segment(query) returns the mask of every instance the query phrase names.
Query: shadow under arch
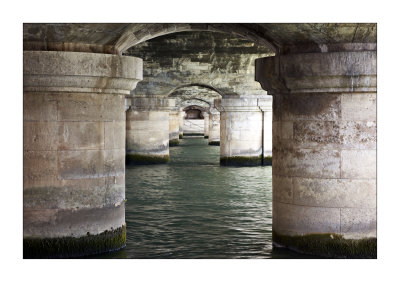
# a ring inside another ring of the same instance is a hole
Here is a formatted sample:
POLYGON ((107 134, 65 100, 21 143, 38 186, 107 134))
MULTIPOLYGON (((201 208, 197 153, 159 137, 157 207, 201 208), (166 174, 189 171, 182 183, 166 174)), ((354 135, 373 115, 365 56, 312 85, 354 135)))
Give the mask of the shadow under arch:
POLYGON ((224 96, 224 92, 223 94, 222 91, 219 90, 210 85, 202 83, 189 83, 191 84, 186 84, 180 85, 170 90, 167 95, 169 97, 175 97, 179 95, 173 93, 177 92, 180 89, 189 87, 193 87, 195 86, 205 88, 211 90, 215 92, 222 97, 224 96))
POLYGON ((189 31, 203 31, 224 33, 249 40, 267 47, 274 53, 278 53, 279 48, 271 39, 263 37, 257 29, 256 27, 250 24, 232 23, 219 24, 217 23, 175 23, 153 24, 149 23, 147 24, 129 24, 122 34, 116 42, 114 48, 116 54, 121 54, 128 49, 138 44, 156 37, 174 33, 189 31))

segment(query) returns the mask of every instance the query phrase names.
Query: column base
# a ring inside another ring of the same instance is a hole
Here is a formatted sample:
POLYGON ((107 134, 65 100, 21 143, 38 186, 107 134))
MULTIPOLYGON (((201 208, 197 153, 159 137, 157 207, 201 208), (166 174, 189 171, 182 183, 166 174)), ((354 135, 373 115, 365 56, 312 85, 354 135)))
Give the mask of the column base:
POLYGON ((220 159, 220 165, 229 166, 260 166, 262 163, 262 157, 261 155, 256 157, 257 156, 250 157, 242 156, 222 157, 220 159))
POLYGON ((220 146, 220 141, 210 141, 208 144, 208 145, 215 146, 220 146))
POLYGON ((169 140, 169 147, 172 147, 180 145, 179 144, 179 139, 171 139, 173 140, 169 140))
POLYGON ((267 156, 263 158, 263 161, 262 165, 267 166, 272 166, 272 156, 267 156))
POLYGON ((204 134, 202 133, 185 133, 182 135, 187 136, 204 136, 204 134))
POLYGON ((69 258, 86 256, 115 251, 125 247, 126 243, 126 224, 114 230, 108 230, 96 235, 92 235, 88 234, 87 236, 75 238, 75 237, 43 238, 44 239, 34 238, 24 238, 23 243, 23 259, 36 258, 69 258))
POLYGON ((170 160, 169 155, 153 155, 133 154, 127 154, 126 157, 126 164, 129 165, 138 165, 157 164, 161 164, 166 163, 170 160))
POLYGON ((301 253, 326 257, 331 258, 377 258, 377 238, 350 239, 345 239, 342 235, 325 233, 317 234, 311 234, 295 236, 283 235, 273 232, 273 244, 281 247, 285 247, 294 251, 301 253))

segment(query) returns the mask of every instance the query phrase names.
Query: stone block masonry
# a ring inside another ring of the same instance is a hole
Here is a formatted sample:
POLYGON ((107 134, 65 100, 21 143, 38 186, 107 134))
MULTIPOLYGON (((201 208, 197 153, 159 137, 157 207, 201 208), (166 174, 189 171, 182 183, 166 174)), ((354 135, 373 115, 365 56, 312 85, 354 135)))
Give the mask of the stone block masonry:
POLYGON ((24 51, 24 93, 23 97, 24 139, 23 143, 24 157, 23 189, 24 193, 24 258, 76 257, 119 249, 125 245, 126 232, 125 223, 125 97, 141 78, 142 62, 139 58, 99 54, 66 52, 24 51))
POLYGON ((126 163, 130 165, 141 164, 152 164, 165 163, 169 161, 169 112, 175 105, 175 100, 157 97, 147 98, 149 97, 130 97, 131 102, 131 106, 126 113, 126 163))
POLYGON ((273 97, 273 239, 276 244, 306 253, 332 257, 376 258, 376 78, 376 51, 371 51, 352 52, 290 54, 277 57, 256 60, 256 78, 273 97))
POLYGON ((169 146, 176 146, 179 144, 179 140, 180 120, 181 116, 180 112, 181 112, 179 108, 174 108, 170 110, 169 115, 169 146))
POLYGON ((220 113, 215 108, 211 108, 210 111, 209 115, 209 119, 208 144, 211 145, 219 146, 220 144, 220 113))
POLYGON ((220 165, 234 165, 253 166, 262 164, 263 151, 262 148, 262 113, 257 103, 257 99, 253 98, 230 99, 225 98, 215 100, 215 107, 221 111, 220 140, 220 165))

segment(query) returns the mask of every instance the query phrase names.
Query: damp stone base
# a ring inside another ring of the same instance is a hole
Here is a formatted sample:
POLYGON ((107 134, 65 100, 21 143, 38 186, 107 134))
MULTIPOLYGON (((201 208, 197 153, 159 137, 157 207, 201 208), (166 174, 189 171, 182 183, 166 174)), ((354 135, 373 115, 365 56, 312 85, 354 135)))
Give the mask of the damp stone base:
POLYGON ((142 59, 113 55, 73 52, 43 51, 25 51, 23 57, 23 90, 23 164, 23 220, 24 258, 64 258, 88 255, 116 250, 125 246, 125 119, 125 98, 142 78, 142 59))
POLYGON ((376 138, 376 51, 358 51, 364 46, 356 44, 354 52, 310 53, 288 54, 256 60, 256 79, 269 94, 273 95, 273 217, 274 243, 300 252, 330 257, 351 258, 376 258, 376 138))

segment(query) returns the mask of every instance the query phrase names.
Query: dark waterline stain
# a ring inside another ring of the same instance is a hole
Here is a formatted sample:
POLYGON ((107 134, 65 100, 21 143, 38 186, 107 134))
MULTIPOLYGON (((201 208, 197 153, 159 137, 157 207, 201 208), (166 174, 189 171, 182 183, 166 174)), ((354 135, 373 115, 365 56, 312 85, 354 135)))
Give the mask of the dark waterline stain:
POLYGON ((138 258, 142 259, 153 258, 161 259, 168 258, 200 259, 265 258, 315 258, 315 257, 303 255, 284 249, 272 247, 272 168, 263 166, 253 167, 225 167, 219 165, 219 147, 208 145, 208 140, 203 138, 183 138, 177 147, 170 148, 170 162, 166 164, 147 166, 126 166, 126 208, 127 240, 125 248, 116 252, 95 256, 88 258, 138 258))

